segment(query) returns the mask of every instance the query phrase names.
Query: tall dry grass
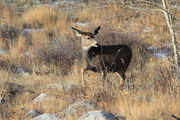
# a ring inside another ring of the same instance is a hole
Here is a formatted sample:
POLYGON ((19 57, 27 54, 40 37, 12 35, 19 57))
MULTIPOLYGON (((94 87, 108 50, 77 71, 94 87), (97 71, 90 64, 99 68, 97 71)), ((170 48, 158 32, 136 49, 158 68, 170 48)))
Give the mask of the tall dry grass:
MULTIPOLYGON (((100 43, 105 45, 114 44, 127 44, 132 48, 133 54, 133 58, 126 74, 127 78, 126 88, 119 90, 118 85, 120 81, 115 74, 109 74, 109 87, 105 88, 99 74, 88 71, 85 76, 87 87, 85 91, 87 95, 85 98, 98 103, 99 107, 104 110, 112 112, 118 115, 124 115, 130 120, 174 120, 171 116, 173 114, 179 116, 180 112, 179 108, 180 104, 179 87, 179 82, 175 81, 174 70, 175 68, 166 61, 172 61, 171 57, 164 60, 151 57, 145 49, 148 46, 153 46, 158 47, 168 45, 170 38, 164 18, 163 13, 159 12, 137 10, 126 7, 109 6, 102 8, 96 8, 93 4, 89 3, 89 5, 72 11, 65 11, 49 6, 33 7, 25 10, 21 16, 17 16, 15 12, 15 8, 10 6, 0 6, 1 23, 1 41, 0 46, 8 51, 8 53, 4 55, 0 55, 2 67, 5 63, 9 65, 17 65, 21 67, 25 67, 33 71, 31 75, 27 76, 23 76, 17 75, 6 69, 0 70, 1 76, 1 82, 10 81, 22 84, 28 89, 32 89, 38 93, 47 93, 54 96, 49 101, 40 104, 32 103, 28 93, 26 93, 16 100, 16 104, 8 106, 9 110, 18 111, 11 116, 12 119, 27 119, 23 116, 28 110, 37 109, 42 112, 53 113, 59 113, 71 103, 78 99, 84 98, 82 94, 78 95, 64 95, 61 93, 56 93, 49 90, 45 86, 51 83, 56 83, 60 82, 67 83, 81 83, 81 80, 79 71, 79 63, 75 62, 81 59, 80 39, 75 37, 73 33, 70 29, 73 26, 88 32, 101 24, 102 27, 99 34, 96 39, 100 43), (30 39, 31 44, 26 43, 29 39, 22 33, 23 29, 41 30, 38 32, 31 32, 27 34, 31 36, 30 39), (3 29, 8 33, 13 29, 11 28, 15 28, 17 36, 12 38, 10 33, 6 37, 2 37, 3 29), (78 26, 76 22, 88 23, 84 26, 78 26), (5 41, 15 39, 14 43, 5 41), (5 29, 6 26, 11 29, 5 29), (3 47, 4 45, 9 47, 3 47), (73 15, 74 19, 71 18, 73 15), (149 29, 149 31, 144 30, 149 29)), ((176 16, 180 16, 178 12, 176 16)))

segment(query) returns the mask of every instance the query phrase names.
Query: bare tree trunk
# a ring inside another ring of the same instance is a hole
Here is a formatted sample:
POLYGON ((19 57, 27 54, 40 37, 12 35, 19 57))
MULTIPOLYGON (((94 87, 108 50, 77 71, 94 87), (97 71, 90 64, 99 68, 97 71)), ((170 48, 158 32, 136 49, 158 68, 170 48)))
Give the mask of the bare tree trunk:
POLYGON ((173 46, 174 54, 174 61, 176 65, 177 69, 177 76, 179 73, 179 65, 180 67, 179 62, 179 56, 177 48, 177 43, 174 29, 173 28, 173 24, 171 15, 169 14, 168 5, 167 1, 169 0, 162 0, 163 5, 164 9, 163 11, 165 16, 168 27, 170 32, 173 46))

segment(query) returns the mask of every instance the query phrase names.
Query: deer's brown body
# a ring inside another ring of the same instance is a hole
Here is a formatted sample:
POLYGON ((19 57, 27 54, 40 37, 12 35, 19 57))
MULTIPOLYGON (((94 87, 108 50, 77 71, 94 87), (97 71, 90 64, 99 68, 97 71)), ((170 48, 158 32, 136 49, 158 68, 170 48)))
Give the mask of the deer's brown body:
POLYGON ((84 76, 84 72, 87 70, 90 70, 96 72, 103 72, 104 74, 104 78, 106 81, 107 73, 110 72, 114 72, 119 74, 123 80, 123 82, 122 86, 124 85, 125 79, 125 73, 130 63, 132 55, 132 52, 130 48, 126 45, 110 45, 106 46, 100 45, 94 40, 95 35, 97 34, 100 28, 100 25, 99 27, 95 29, 93 33, 87 32, 83 32, 75 28, 71 28, 76 32, 76 35, 82 38, 81 44, 82 46, 82 54, 85 65, 83 69, 82 70, 82 77, 83 85, 85 82, 83 76, 84 76))

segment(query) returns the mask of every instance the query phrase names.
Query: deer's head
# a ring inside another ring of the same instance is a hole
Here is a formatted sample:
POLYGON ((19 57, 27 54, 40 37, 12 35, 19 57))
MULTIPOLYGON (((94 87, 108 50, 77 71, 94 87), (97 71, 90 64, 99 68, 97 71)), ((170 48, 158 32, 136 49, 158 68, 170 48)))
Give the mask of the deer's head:
POLYGON ((72 26, 72 30, 76 33, 76 36, 81 37, 82 41, 81 39, 82 48, 86 50, 87 48, 87 51, 90 47, 97 46, 97 41, 94 40, 96 39, 94 39, 96 35, 97 35, 99 30, 100 30, 100 26, 98 27, 92 32, 84 32, 77 29, 73 27, 72 26))

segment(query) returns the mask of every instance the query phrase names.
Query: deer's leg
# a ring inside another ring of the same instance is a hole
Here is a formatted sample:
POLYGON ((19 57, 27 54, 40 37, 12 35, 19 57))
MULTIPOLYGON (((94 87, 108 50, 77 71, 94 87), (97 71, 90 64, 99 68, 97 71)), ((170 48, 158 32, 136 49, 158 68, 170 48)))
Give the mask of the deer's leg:
POLYGON ((84 80, 85 69, 81 69, 81 83, 84 88, 85 85, 85 78, 84 80))
POLYGON ((105 71, 107 70, 103 71, 103 77, 104 81, 107 81, 107 71, 105 71))
POLYGON ((107 67, 105 70, 104 68, 103 74, 104 86, 106 86, 108 82, 107 80, 108 76, 107 67))
POLYGON ((125 73, 121 71, 120 72, 116 72, 117 75, 121 78, 122 78, 122 82, 120 86, 121 87, 123 87, 125 83, 125 73))

